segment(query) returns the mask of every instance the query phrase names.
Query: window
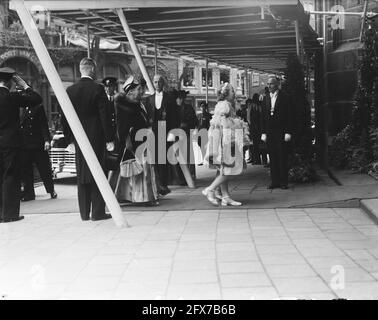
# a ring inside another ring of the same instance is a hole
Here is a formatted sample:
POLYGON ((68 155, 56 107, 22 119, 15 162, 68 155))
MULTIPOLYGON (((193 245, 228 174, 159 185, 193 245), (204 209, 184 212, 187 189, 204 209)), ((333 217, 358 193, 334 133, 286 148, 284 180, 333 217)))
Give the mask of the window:
POLYGON ((252 76, 252 85, 253 87, 257 87, 260 86, 260 74, 258 73, 253 73, 252 76))
MULTIPOLYGON (((208 87, 213 87, 212 74, 212 69, 208 69, 208 74, 207 81, 208 87)), ((202 87, 206 87, 206 68, 202 68, 202 87)))
POLYGON ((230 70, 226 69, 220 69, 220 83, 221 85, 227 82, 229 83, 230 81, 230 70))
POLYGON ((54 132, 57 131, 61 131, 63 130, 62 123, 62 114, 63 114, 60 106, 55 95, 52 92, 51 97, 51 117, 50 122, 51 128, 54 132))
POLYGON ((342 31, 341 29, 337 29, 332 31, 333 46, 333 50, 335 50, 341 45, 342 41, 342 31))
POLYGON ((241 78, 242 95, 245 95, 245 89, 246 81, 244 73, 241 78))
POLYGON ((51 114, 53 115, 61 113, 61 108, 55 95, 51 94, 51 114))
POLYGON ((120 65, 115 63, 107 63, 109 64, 105 64, 102 69, 102 74, 101 72, 103 78, 108 77, 114 77, 120 81, 124 81, 126 79, 127 73, 123 67, 123 66, 120 65))
POLYGON ((60 66, 59 68, 59 72, 60 76, 63 81, 70 81, 74 82, 75 80, 74 71, 74 67, 72 66, 66 65, 68 66, 60 66))
POLYGON ((186 66, 183 71, 183 86, 188 87, 193 87, 195 86, 194 75, 194 67, 192 67, 186 66))
POLYGON ((237 88, 241 88, 242 86, 241 78, 241 74, 239 73, 237 73, 237 79, 236 86, 237 88))

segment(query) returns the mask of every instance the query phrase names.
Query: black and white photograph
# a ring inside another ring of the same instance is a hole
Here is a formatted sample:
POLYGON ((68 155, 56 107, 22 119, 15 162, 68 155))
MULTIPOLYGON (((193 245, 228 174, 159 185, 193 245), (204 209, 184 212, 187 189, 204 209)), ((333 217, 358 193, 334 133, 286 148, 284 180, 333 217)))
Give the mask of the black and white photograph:
POLYGON ((125 300, 139 301, 136 319, 172 318, 202 314, 240 319, 238 301, 265 300, 378 300, 378 0, 66 0, 0 0, 0 300, 125 300), (187 302, 183 309, 163 301, 187 302))

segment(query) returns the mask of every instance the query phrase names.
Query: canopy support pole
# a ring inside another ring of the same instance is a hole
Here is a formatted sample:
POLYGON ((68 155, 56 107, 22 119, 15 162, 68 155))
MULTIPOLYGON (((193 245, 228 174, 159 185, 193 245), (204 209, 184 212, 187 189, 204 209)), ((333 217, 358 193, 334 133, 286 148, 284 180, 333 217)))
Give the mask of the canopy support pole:
POLYGON ((90 35, 89 25, 89 21, 88 20, 86 25, 87 39, 87 57, 90 58, 91 58, 91 50, 90 35))
POLYGON ((120 207, 117 201, 101 167, 85 132, 77 115, 70 99, 64 87, 57 71, 43 41, 33 18, 22 0, 14 0, 13 4, 24 27, 48 79, 53 90, 71 128, 77 142, 83 154, 96 183, 115 222, 118 227, 126 227, 128 224, 123 215, 120 207))
POLYGON ((366 17, 369 3, 369 0, 365 0, 364 7, 364 12, 362 17, 361 26, 360 36, 359 39, 361 43, 363 39, 363 38, 365 22, 366 17))
POLYGON ((205 74, 206 80, 205 79, 206 83, 206 103, 208 103, 208 58, 206 58, 206 70, 205 74))
MULTIPOLYGON (((328 120, 328 98, 329 100, 328 93, 328 67, 327 69, 328 61, 328 16, 323 14, 323 103, 322 107, 323 111, 322 117, 324 133, 323 131, 323 164, 325 169, 328 170, 328 130, 327 126, 328 120)), ((323 10, 327 10, 327 1, 323 0, 323 10)))
POLYGON ((144 62, 141 56, 138 48, 136 44, 133 36, 128 24, 122 8, 121 8, 116 9, 116 10, 130 45, 136 59, 139 67, 145 80, 146 80, 149 92, 152 94, 156 91, 146 69, 144 62))
POLYGON ((248 71, 246 68, 245 73, 245 84, 244 82, 245 95, 248 100, 249 96, 249 84, 248 71))
POLYGON ((155 61, 154 59, 155 65, 155 75, 158 74, 158 53, 157 49, 158 50, 157 42, 155 39, 154 46, 154 57, 155 61))
POLYGON ((295 20, 295 26, 296 42, 296 49, 297 57, 300 59, 301 54, 300 49, 300 37, 299 28, 299 24, 298 20, 295 20))

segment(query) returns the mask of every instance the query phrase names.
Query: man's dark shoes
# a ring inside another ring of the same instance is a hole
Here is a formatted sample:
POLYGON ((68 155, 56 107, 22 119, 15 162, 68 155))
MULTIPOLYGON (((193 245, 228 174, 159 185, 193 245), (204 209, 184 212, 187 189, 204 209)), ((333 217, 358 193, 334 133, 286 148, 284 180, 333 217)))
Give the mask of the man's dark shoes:
POLYGON ((281 189, 285 190, 289 188, 288 187, 287 185, 281 185, 281 189))
POLYGON ((267 189, 274 189, 279 187, 279 185, 272 184, 268 186, 267 189))
POLYGON ((19 221, 24 219, 24 216, 17 216, 19 217, 9 218, 0 218, 0 223, 6 223, 19 221))
POLYGON ((25 196, 21 198, 22 203, 23 202, 35 200, 35 195, 34 197, 32 196, 25 196))
POLYGON ((91 220, 93 221, 97 221, 110 219, 113 217, 109 214, 104 214, 103 216, 97 217, 92 217, 91 220))
POLYGON ((56 199, 58 195, 57 194, 55 191, 53 191, 49 194, 51 195, 51 199, 56 199))
POLYGON ((12 217, 11 222, 14 222, 19 221, 24 219, 24 216, 19 216, 15 218, 13 218, 12 217))

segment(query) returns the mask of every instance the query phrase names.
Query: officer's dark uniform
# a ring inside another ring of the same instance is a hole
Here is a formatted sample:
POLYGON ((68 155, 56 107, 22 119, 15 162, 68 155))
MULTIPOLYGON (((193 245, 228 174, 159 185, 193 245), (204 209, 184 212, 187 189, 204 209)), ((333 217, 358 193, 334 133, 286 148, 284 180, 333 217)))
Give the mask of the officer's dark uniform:
MULTIPOLYGON (((20 155, 21 141, 19 110, 23 107, 39 105, 42 101, 42 98, 30 88, 26 89, 21 92, 11 92, 4 84, 0 83, 0 222, 8 222, 20 220, 19 212, 20 208, 20 155)), ((7 84, 15 72, 12 68, 0 68, 0 81, 7 84)))
MULTIPOLYGON (((109 131, 111 140, 115 142, 115 150, 119 150, 117 148, 118 144, 118 140, 116 136, 117 129, 116 124, 116 111, 114 102, 114 98, 116 93, 115 91, 110 95, 108 90, 107 90, 110 86, 114 86, 115 89, 117 85, 117 79, 114 77, 107 77, 102 80, 102 84, 103 84, 106 90, 107 96, 109 101, 106 107, 107 112, 107 116, 109 131)), ((115 161, 111 160, 112 156, 107 154, 105 161, 106 171, 116 170, 118 166, 115 161)))
POLYGON ((35 200, 33 167, 34 162, 38 169, 41 178, 44 184, 47 193, 50 193, 51 198, 56 198, 52 176, 52 168, 48 152, 44 149, 46 141, 50 143, 51 139, 44 107, 41 105, 33 108, 26 107, 21 114, 21 128, 23 145, 22 158, 22 180, 24 184, 24 191, 22 201, 35 200))
MULTIPOLYGON (((116 115, 114 101, 114 97, 116 93, 115 91, 114 94, 110 96, 107 92, 107 98, 108 96, 109 103, 107 107, 107 113, 108 113, 107 117, 109 122, 111 138, 113 142, 115 140, 116 130, 116 115)), ((102 82, 105 87, 113 86, 116 87, 117 83, 117 79, 113 77, 105 77, 102 82)))

